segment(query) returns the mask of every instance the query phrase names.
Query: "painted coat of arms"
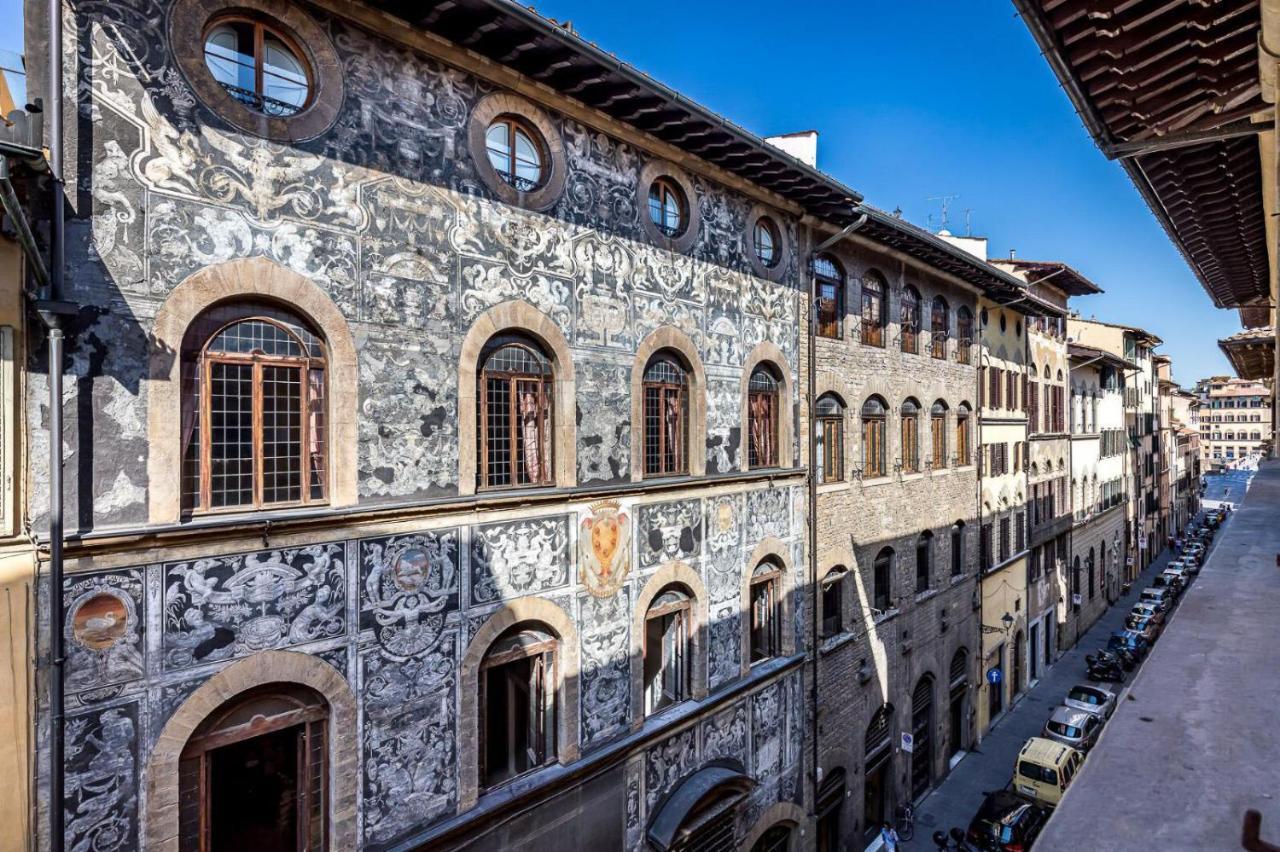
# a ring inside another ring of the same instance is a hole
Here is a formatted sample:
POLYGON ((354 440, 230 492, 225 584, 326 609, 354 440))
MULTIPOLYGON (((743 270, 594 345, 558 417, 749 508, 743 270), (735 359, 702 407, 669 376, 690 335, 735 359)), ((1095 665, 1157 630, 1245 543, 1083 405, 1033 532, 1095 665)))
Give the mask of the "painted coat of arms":
POLYGON ((590 506, 591 514, 582 520, 579 536, 580 581, 592 595, 602 598, 613 596, 624 582, 630 569, 630 543, 631 531, 630 520, 617 501, 602 501, 590 506))

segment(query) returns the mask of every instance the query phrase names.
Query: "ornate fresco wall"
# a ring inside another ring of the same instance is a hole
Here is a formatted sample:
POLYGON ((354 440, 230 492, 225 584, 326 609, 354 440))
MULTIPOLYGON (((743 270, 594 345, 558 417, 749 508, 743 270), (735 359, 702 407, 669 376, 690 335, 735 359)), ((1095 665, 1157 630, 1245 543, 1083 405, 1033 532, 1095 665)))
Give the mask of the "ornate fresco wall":
MULTIPOLYGON (((341 64, 342 102, 333 129, 308 142, 285 146, 242 133, 219 118, 192 92, 167 45, 169 3, 164 0, 90 0, 74 3, 76 25, 68 31, 68 81, 76 87, 80 105, 71 129, 78 217, 69 224, 69 297, 84 306, 67 352, 82 404, 68 406, 68 463, 82 472, 67 483, 72 528, 135 524, 147 518, 146 356, 151 319, 170 291, 187 276, 216 263, 251 256, 268 257, 322 287, 348 321, 358 342, 359 387, 333 389, 337 402, 357 407, 359 420, 358 489, 362 502, 418 499, 458 493, 457 365, 461 340, 478 315, 500 302, 523 298, 549 317, 571 345, 577 366, 577 479, 580 484, 614 483, 630 479, 629 379, 636 345, 654 328, 671 324, 694 341, 707 371, 707 473, 740 470, 740 367, 753 346, 768 339, 785 352, 794 387, 798 341, 795 251, 789 251, 777 284, 756 276, 746 254, 751 201, 694 175, 699 237, 685 254, 659 248, 641 225, 637 186, 650 156, 588 127, 550 115, 564 147, 567 176, 556 205, 542 214, 499 203, 480 177, 466 137, 469 114, 491 85, 334 20, 317 17, 341 64)), ((43 399, 43 353, 34 353, 32 399, 43 399)), ((42 441, 45 412, 31 408, 32 434, 42 441)), ((33 482, 41 488, 45 452, 36 446, 33 482)), ((778 213, 789 246, 796 241, 795 223, 778 213)), ((37 492, 30 505, 44 508, 48 500, 37 492)))
MULTIPOLYGON (((357 345, 359 388, 332 388, 334 400, 358 410, 358 498, 369 505, 458 495, 458 359, 462 340, 478 314, 501 302, 523 298, 551 319, 571 346, 577 377, 577 484, 624 485, 631 476, 630 384, 634 351, 650 330, 675 325, 696 344, 707 374, 707 474, 741 471, 742 363, 766 339, 783 351, 794 389, 799 345, 795 250, 777 284, 755 276, 745 255, 749 201, 695 175, 700 234, 688 254, 655 247, 639 224, 636 186, 648 155, 588 127, 553 116, 568 162, 564 193, 550 210, 537 214, 499 203, 479 177, 468 147, 466 121, 490 85, 335 20, 315 17, 336 51, 344 87, 334 128, 313 140, 288 147, 241 133, 196 98, 164 39, 172 9, 166 0, 84 0, 70 3, 66 78, 79 100, 70 131, 77 216, 69 225, 69 297, 83 306, 68 348, 67 483, 70 528, 139 527, 147 522, 147 367, 152 319, 173 288, 200 268, 246 256, 266 257, 321 286, 348 321, 357 345)), ((510 600, 533 595, 553 603, 577 625, 581 664, 578 715, 584 756, 632 731, 631 609, 646 580, 670 561, 684 562, 700 576, 709 594, 708 679, 712 692, 741 678, 741 587, 749 556, 764 537, 778 537, 791 551, 792 587, 803 586, 804 497, 798 485, 691 485, 656 500, 636 486, 613 504, 576 500, 520 516, 460 516, 238 553, 210 537, 207 556, 168 559, 161 550, 68 576, 67 840, 69 849, 130 850, 144 844, 147 760, 164 725, 195 690, 223 667, 267 649, 298 650, 325 660, 346 678, 359 702, 359 837, 371 849, 455 815, 460 801, 458 728, 460 659, 487 617, 510 600), (619 536, 616 555, 590 547, 591 528, 603 523, 619 536)), ((627 842, 637 847, 650 807, 689 769, 716 756, 733 755, 758 779, 742 828, 772 803, 800 800, 803 709, 800 675, 792 673, 744 692, 704 719, 675 713, 667 735, 627 759, 627 842)), ((31 406, 33 508, 46 507, 47 410, 31 406)), ((796 648, 806 647, 807 614, 798 594, 793 607, 796 648)), ((29 399, 44 399, 43 353, 35 352, 29 399)), ((797 227, 779 215, 790 244, 797 227)))

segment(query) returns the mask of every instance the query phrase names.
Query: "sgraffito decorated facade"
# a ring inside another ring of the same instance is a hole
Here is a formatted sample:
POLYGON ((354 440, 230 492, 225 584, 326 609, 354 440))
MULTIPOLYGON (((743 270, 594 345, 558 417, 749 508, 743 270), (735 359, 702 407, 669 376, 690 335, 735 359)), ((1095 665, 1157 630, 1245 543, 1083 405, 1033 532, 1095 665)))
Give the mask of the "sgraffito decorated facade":
MULTIPOLYGON (((69 661, 65 803, 68 849, 185 849, 186 823, 167 812, 184 782, 172 770, 212 710, 251 685, 279 682, 288 671, 330 702, 326 835, 331 848, 380 848, 488 831, 491 846, 509 843, 494 803, 551 801, 586 783, 599 806, 570 818, 564 842, 640 848, 655 811, 678 784, 708 763, 732 764, 750 787, 733 827, 744 838, 766 812, 803 811, 805 705, 798 656, 807 647, 807 612, 786 597, 778 654, 752 667, 745 646, 748 579, 763 553, 778 564, 785 591, 803 584, 805 507, 795 430, 801 301, 796 218, 774 211, 787 265, 762 277, 747 258, 755 199, 330 13, 268 0, 245 7, 303 38, 321 88, 300 139, 245 131, 193 80, 185 35, 224 10, 217 2, 117 0, 67 4, 68 143, 77 202, 70 224, 68 298, 80 306, 69 342, 67 493, 73 541, 64 592, 69 661), (298 513, 199 514, 178 508, 179 449, 164 442, 172 362, 184 349, 172 318, 240 296, 289 303, 329 346, 330 499, 298 513), (501 332, 526 332, 545 344, 555 365, 557 400, 552 488, 476 493, 476 345, 501 332), (494 789, 477 780, 477 656, 506 623, 545 625, 559 642, 555 700, 558 760, 494 789), (664 346, 690 361, 706 431, 689 475, 645 483, 637 451, 637 360, 664 346), (700 609, 692 699, 647 718, 635 666, 647 605, 671 575, 700 609), (545 131, 559 191, 536 204, 496 191, 471 125, 493 108, 519 112, 545 131), (767 362, 780 380, 779 452, 766 473, 747 469, 744 420, 747 372, 767 362), (688 191, 695 238, 679 248, 645 230, 643 170, 671 172, 688 191), (562 767, 588 766, 596 781, 566 780, 562 767), (333 727, 347 701, 354 708, 350 731, 333 727)), ((45 410, 32 404, 32 484, 41 489, 45 410)), ((31 356, 32 400, 44 384, 38 351, 31 356)))

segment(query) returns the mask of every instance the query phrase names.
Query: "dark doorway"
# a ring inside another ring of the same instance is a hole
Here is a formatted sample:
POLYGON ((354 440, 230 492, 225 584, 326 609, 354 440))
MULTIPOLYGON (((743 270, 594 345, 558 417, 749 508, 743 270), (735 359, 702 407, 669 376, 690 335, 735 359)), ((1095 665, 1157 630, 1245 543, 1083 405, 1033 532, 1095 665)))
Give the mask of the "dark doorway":
POLYGON ((297 832, 297 807, 299 740, 304 736, 303 726, 296 726, 213 749, 209 754, 210 852, 245 852, 250 849, 265 852, 291 852, 299 848, 297 832))
POLYGON ((964 693, 962 688, 958 693, 954 690, 951 696, 949 710, 949 748, 948 759, 953 758, 964 749, 964 693))
POLYGON ((994 679, 989 676, 987 684, 988 688, 988 703, 989 707, 988 718, 988 725, 1002 711, 1004 686, 1003 679, 1003 646, 997 649, 995 656, 996 664, 990 669, 997 674, 994 679))
POLYGON ((843 769, 834 769, 822 783, 817 794, 817 835, 816 840, 817 852, 840 852, 844 848, 841 830, 841 813, 845 797, 845 773, 843 769))
POLYGON ((1024 655, 1024 634, 1020 631, 1015 635, 1014 644, 1014 650, 1013 673, 1012 694, 1016 696, 1022 691, 1023 687, 1024 655))
POLYGON ((888 772, 888 754, 886 753, 883 760, 873 768, 867 770, 864 786, 864 817, 865 833, 869 839, 878 834, 882 825, 886 820, 888 792, 887 788, 888 772))
POLYGON ((913 693, 912 729, 913 749, 911 757, 911 794, 913 801, 923 795, 930 787, 933 779, 932 754, 933 702, 933 679, 926 675, 918 683, 913 693))
POLYGON ((1035 681, 1039 676, 1039 624, 1034 624, 1030 627, 1029 638, 1030 647, 1029 651, 1030 671, 1030 678, 1035 681))

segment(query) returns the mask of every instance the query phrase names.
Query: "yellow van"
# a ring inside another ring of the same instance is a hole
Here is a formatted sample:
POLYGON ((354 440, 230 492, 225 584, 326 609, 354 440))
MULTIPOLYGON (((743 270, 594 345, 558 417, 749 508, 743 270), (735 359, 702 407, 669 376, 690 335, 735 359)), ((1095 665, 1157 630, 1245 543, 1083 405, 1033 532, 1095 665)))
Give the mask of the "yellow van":
POLYGON ((1072 747, 1045 738, 1033 737, 1026 742, 1018 755, 1013 780, 1015 791, 1049 807, 1056 806, 1084 760, 1083 754, 1072 747))

